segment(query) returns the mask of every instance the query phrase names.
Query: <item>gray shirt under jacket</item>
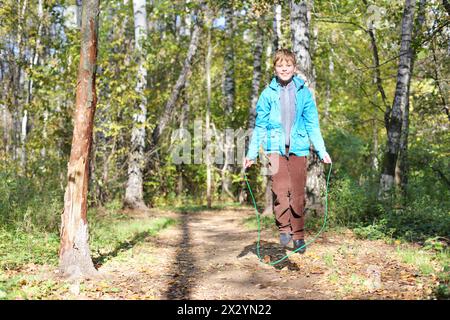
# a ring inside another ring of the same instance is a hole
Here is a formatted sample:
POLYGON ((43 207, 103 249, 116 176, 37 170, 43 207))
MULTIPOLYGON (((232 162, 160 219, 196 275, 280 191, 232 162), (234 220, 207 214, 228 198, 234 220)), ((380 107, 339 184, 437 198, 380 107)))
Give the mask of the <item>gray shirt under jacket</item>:
POLYGON ((285 145, 288 146, 290 145, 290 133, 296 114, 295 102, 296 98, 296 88, 294 82, 291 80, 287 85, 283 86, 278 82, 280 89, 280 97, 281 119, 282 125, 284 129, 285 133, 285 145))

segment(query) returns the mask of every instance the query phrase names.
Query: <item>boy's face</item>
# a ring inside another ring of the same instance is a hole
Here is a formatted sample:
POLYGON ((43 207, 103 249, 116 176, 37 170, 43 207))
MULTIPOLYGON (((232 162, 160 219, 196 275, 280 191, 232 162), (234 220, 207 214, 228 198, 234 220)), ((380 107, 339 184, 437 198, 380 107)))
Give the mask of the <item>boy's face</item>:
POLYGON ((286 82, 290 80, 294 74, 295 68, 295 66, 292 61, 284 59, 277 61, 275 65, 275 73, 278 78, 286 82))

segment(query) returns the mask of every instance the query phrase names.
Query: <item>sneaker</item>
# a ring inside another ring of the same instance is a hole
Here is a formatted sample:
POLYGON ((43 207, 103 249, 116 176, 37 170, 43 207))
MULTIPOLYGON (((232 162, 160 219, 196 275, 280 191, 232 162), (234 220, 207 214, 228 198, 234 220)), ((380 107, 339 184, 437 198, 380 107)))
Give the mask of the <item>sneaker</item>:
POLYGON ((283 246, 287 246, 291 240, 291 235, 288 233, 280 233, 280 244, 283 246))
POLYGON ((294 247, 294 251, 298 249, 298 248, 302 248, 296 252, 301 254, 305 253, 306 249, 305 242, 303 239, 298 239, 300 240, 293 240, 294 247))

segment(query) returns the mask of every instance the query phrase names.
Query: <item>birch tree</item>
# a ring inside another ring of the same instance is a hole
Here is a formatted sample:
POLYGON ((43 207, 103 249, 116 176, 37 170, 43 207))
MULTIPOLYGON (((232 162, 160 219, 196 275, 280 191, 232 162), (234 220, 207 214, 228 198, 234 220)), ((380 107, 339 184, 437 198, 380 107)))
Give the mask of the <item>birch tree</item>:
POLYGON ((274 11, 273 28, 274 34, 273 41, 274 51, 280 49, 282 46, 282 33, 281 28, 282 12, 282 8, 281 4, 275 4, 274 7, 274 11))
MULTIPOLYGON (((380 66, 379 50, 375 33, 375 21, 370 20, 367 21, 368 27, 367 32, 370 38, 371 48, 372 53, 373 71, 373 82, 377 88, 377 91, 381 97, 382 102, 385 109, 388 110, 389 107, 387 101, 387 97, 384 88, 381 75, 380 66)), ((372 126, 373 130, 373 143, 371 159, 372 167, 376 173, 379 167, 378 160, 378 124, 376 115, 377 113, 377 109, 378 108, 374 107, 373 114, 372 126)), ((376 92, 374 95, 374 100, 375 106, 378 99, 378 95, 376 92)), ((363 0, 363 2, 368 9, 368 4, 366 0, 363 0)))
POLYGON ((147 24, 146 5, 145 0, 133 0, 134 25, 135 35, 135 56, 138 62, 138 70, 137 77, 136 92, 140 98, 135 108, 135 112, 133 115, 133 126, 131 136, 131 148, 128 161, 128 179, 126 187, 124 203, 125 206, 133 209, 146 209, 147 207, 144 202, 143 195, 143 178, 144 160, 145 138, 146 134, 145 125, 147 114, 147 100, 144 91, 147 86, 147 71, 145 67, 145 52, 143 48, 143 42, 147 37, 147 24))
MULTIPOLYGON (((234 57, 235 53, 233 39, 236 27, 236 20, 234 12, 234 2, 225 4, 223 12, 225 19, 225 45, 224 64, 223 93, 225 117, 227 119, 224 123, 228 124, 231 122, 230 119, 234 108, 235 98, 234 57)), ((231 185, 230 172, 232 171, 233 153, 234 144, 232 139, 227 135, 225 134, 223 139, 224 149, 224 163, 221 170, 222 186, 222 191, 221 196, 224 197, 235 198, 231 192, 231 185)))
POLYGON ((380 186, 378 195, 380 199, 386 198, 388 192, 392 190, 394 186, 395 170, 400 149, 402 126, 404 119, 406 105, 408 102, 408 88, 411 75, 411 64, 412 60, 411 51, 411 47, 414 11, 415 7, 415 0, 405 0, 404 10, 402 19, 401 36, 401 41, 400 54, 395 95, 387 126, 387 149, 384 156, 383 165, 383 171, 380 180, 380 186))
MULTIPOLYGON (((251 90, 250 101, 250 107, 247 128, 253 129, 255 125, 256 117, 256 106, 260 92, 261 81, 262 75, 262 64, 264 41, 264 24, 263 26, 264 21, 261 17, 257 17, 257 21, 255 30, 253 54, 254 58, 253 63, 253 70, 251 90)), ((240 193, 239 198, 240 203, 243 203, 246 197, 244 194, 246 188, 242 188, 240 193)), ((266 202, 266 207, 271 207, 271 203, 266 202)), ((268 181, 267 176, 262 177, 266 180, 266 186, 268 181)), ((272 198, 271 193, 270 185, 269 184, 270 199, 272 198)), ((244 172, 244 167, 243 169, 241 176, 244 172)), ((248 148, 244 148, 244 151, 248 148)), ((242 156, 245 157, 245 154, 242 156)))
MULTIPOLYGON (((311 10, 311 1, 303 1, 291 0, 290 4, 291 14, 291 31, 293 50, 296 56, 299 69, 299 76, 305 80, 307 86, 311 91, 315 101, 315 78, 310 49, 310 32, 311 10)), ((321 164, 317 155, 311 150, 311 155, 308 161, 308 170, 306 188, 306 195, 307 207, 317 211, 323 211, 323 205, 321 199, 321 194, 325 189, 325 185, 323 165, 321 164)))
MULTIPOLYGON (((408 160, 408 147, 409 125, 410 101, 410 88, 414 67, 414 63, 417 51, 417 45, 415 46, 411 43, 409 55, 411 60, 410 67, 410 78, 407 85, 406 101, 404 110, 403 111, 403 116, 400 143, 399 158, 397 162, 396 176, 398 177, 396 185, 401 188, 404 200, 407 196, 408 174, 409 169, 408 160)), ((425 19, 425 0, 419 0, 416 28, 413 27, 414 34, 413 38, 416 43, 422 39, 421 34, 421 29, 425 19)))

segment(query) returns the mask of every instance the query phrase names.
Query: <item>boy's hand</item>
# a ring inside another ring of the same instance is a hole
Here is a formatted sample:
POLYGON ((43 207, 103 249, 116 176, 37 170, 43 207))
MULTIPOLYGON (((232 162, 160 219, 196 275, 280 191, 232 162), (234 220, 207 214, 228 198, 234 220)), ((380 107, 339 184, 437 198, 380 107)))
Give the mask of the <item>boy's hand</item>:
POLYGON ((251 160, 247 158, 244 159, 244 165, 243 163, 244 169, 245 169, 249 168, 254 162, 254 160, 251 160))
POLYGON ((328 153, 325 153, 325 154, 322 160, 323 162, 328 164, 332 163, 331 157, 330 157, 328 153))

